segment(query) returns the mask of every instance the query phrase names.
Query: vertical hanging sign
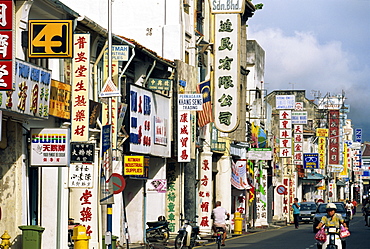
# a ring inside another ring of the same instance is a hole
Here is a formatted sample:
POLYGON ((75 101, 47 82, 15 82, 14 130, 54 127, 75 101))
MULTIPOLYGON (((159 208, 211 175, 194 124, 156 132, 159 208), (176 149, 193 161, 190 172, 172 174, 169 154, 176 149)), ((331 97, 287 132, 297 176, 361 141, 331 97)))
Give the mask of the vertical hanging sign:
POLYGON ((9 0, 0 1, 0 60, 0 91, 12 90, 13 84, 14 68, 13 63, 13 39, 14 41, 13 32, 13 1, 9 0))
POLYGON ((327 163, 338 165, 339 163, 339 157, 340 153, 339 148, 339 138, 340 140, 339 133, 339 125, 340 127, 339 120, 339 110, 330 110, 329 113, 329 162, 327 163))
POLYGON ((89 92, 90 66, 89 64, 90 60, 90 34, 74 34, 73 39, 73 53, 74 55, 72 61, 72 102, 71 125, 72 129, 71 134, 71 141, 76 142, 88 141, 89 137, 89 92))
POLYGON ((190 152, 191 133, 190 126, 190 111, 178 111, 178 162, 189 162, 191 161, 190 152))
POLYGON ((214 122, 217 129, 223 132, 231 132, 236 129, 239 123, 238 115, 239 89, 239 81, 240 71, 239 60, 240 32, 240 14, 215 14, 215 65, 214 102, 214 122))
POLYGON ((288 157, 288 158, 292 156, 292 133, 291 114, 291 110, 281 110, 279 116, 280 118, 279 123, 280 121, 279 127, 280 149, 280 153, 279 157, 288 157))

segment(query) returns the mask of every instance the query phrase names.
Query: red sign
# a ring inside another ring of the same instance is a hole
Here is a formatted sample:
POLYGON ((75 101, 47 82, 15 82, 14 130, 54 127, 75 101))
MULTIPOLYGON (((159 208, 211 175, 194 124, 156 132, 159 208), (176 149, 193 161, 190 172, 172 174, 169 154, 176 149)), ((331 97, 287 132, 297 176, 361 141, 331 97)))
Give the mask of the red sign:
POLYGON ((279 185, 276 189, 277 193, 281 195, 286 195, 287 193, 287 188, 285 186, 281 185, 279 185))
POLYGON ((123 176, 117 173, 113 173, 110 178, 110 181, 112 181, 113 187, 113 192, 114 194, 118 194, 121 193, 124 189, 126 185, 125 178, 124 180, 123 176))
POLYGON ((13 30, 12 32, 13 26, 13 1, 10 0, 6 1, 2 0, 4 1, 0 1, 0 91, 8 90, 12 90, 13 76, 13 30))

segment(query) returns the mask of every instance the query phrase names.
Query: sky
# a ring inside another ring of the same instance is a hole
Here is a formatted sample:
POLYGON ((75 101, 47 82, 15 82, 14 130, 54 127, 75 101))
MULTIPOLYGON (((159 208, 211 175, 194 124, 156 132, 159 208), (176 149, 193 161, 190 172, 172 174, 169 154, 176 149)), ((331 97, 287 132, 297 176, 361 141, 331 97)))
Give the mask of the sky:
POLYGON ((306 90, 306 98, 314 100, 315 96, 344 94, 346 99, 345 103, 351 106, 347 117, 352 120, 353 129, 362 128, 363 141, 370 141, 370 0, 253 0, 253 4, 264 3, 263 10, 258 10, 248 21, 248 40, 255 40, 265 51, 265 73, 264 80, 267 93, 277 90, 306 90))

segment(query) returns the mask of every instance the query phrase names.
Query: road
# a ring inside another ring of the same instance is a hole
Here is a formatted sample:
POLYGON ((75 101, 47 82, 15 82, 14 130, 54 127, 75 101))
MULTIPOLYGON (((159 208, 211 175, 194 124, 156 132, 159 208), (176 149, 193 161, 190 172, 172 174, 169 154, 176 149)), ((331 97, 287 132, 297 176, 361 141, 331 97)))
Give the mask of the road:
MULTIPOLYGON (((312 229, 312 223, 307 224, 300 224, 299 229, 295 229, 294 225, 290 225, 274 229, 269 229, 262 231, 233 237, 226 240, 226 246, 221 248, 236 248, 240 249, 244 248, 257 249, 313 249, 317 248, 312 229)), ((365 227, 364 219, 361 213, 357 213, 353 218, 350 224, 350 229, 351 235, 347 240, 347 249, 355 249, 370 248, 370 227, 365 227)), ((218 247, 214 242, 203 245, 194 248, 209 249, 214 249, 218 247)))

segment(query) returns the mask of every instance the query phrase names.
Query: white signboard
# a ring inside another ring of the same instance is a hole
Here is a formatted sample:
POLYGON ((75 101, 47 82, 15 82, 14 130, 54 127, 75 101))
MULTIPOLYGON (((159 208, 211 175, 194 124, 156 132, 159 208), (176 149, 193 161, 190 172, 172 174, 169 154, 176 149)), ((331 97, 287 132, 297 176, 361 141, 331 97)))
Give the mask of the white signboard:
POLYGON ((276 95, 276 109, 295 109, 295 95, 276 95))
POLYGON ((130 152, 134 152, 139 153, 165 157, 170 157, 170 124, 166 121, 171 119, 170 118, 171 103, 170 98, 164 96, 133 85, 130 85, 130 111, 130 152), (157 127, 160 131, 156 130, 157 127))
POLYGON ((47 128, 43 129, 31 129, 31 166, 67 166, 69 163, 70 146, 69 129, 64 129, 60 128, 50 129, 47 128))
POLYGON ((293 111, 291 114, 291 118, 292 124, 307 124, 307 111, 293 111))
POLYGON ((178 162, 190 162, 191 160, 190 142, 191 142, 190 117, 190 112, 188 111, 178 111, 178 162))
POLYGON ((239 33, 241 22, 239 14, 217 14, 215 17, 215 42, 214 46, 215 54, 214 59, 215 69, 214 73, 215 77, 214 90, 214 99, 213 103, 214 107, 214 124, 219 131, 227 133, 235 130, 239 126, 238 109, 239 102, 240 66, 240 50, 239 48, 241 43, 240 32, 239 33))
POLYGON ((93 164, 71 164, 69 168, 69 186, 70 188, 74 187, 79 188, 92 188, 93 186, 93 164))
POLYGON ((261 148, 262 149, 256 148, 250 148, 250 149, 247 154, 248 161, 249 160, 271 160, 272 158, 272 151, 271 149, 267 149, 261 148))
POLYGON ((179 94, 178 97, 178 110, 181 111, 199 111, 203 110, 202 105, 203 107, 203 99, 202 94, 179 94))
POLYGON ((210 2, 211 8, 211 12, 212 14, 227 13, 243 13, 244 11, 245 4, 245 0, 209 0, 210 2))
MULTIPOLYGON (((125 45, 113 45, 112 48, 112 61, 128 61, 129 55, 129 46, 125 45)), ((108 47, 105 51, 104 56, 104 60, 108 61, 108 47)))

